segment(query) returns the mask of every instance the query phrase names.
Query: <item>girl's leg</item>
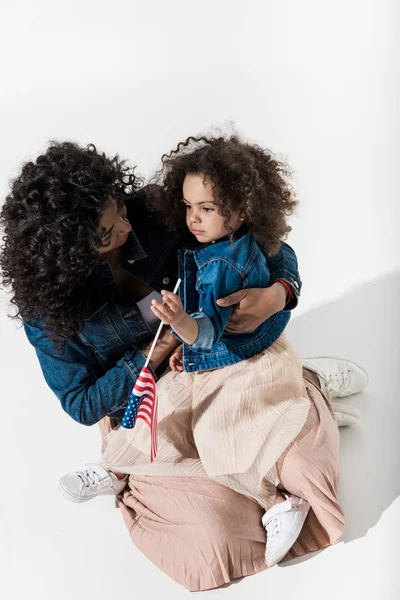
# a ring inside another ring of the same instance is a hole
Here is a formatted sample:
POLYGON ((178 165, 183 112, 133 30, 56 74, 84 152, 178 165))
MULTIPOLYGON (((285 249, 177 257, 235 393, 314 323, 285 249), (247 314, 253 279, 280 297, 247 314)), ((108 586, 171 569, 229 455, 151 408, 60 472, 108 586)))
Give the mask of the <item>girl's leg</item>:
POLYGON ((300 432, 307 418, 310 402, 305 388, 300 361, 283 336, 267 350, 248 360, 210 372, 200 373, 195 376, 193 396, 195 404, 193 414, 193 432, 198 452, 207 475, 256 501, 266 510, 284 498, 276 491, 276 483, 268 481, 265 476, 274 466, 282 453, 300 432))

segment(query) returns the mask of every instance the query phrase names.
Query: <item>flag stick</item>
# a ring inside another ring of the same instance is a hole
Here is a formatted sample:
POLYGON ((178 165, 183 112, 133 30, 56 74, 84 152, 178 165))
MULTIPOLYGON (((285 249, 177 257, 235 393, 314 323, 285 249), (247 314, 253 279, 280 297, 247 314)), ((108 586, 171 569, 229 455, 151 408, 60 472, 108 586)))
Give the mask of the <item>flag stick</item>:
MULTIPOLYGON (((154 349, 162 330, 164 323, 161 321, 151 347, 145 363, 144 368, 147 368, 151 358, 154 349)), ((181 281, 180 277, 177 281, 177 282, 173 291, 175 295, 177 291, 181 282, 181 281)))

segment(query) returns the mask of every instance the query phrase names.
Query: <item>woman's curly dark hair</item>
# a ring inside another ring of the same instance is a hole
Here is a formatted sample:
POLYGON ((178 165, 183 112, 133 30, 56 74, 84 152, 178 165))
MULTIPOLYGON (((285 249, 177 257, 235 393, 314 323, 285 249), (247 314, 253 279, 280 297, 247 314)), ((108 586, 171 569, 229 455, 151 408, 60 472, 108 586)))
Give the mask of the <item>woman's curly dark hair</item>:
POLYGON ((153 209, 161 214, 166 225, 173 230, 179 230, 185 226, 185 207, 182 201, 182 187, 186 174, 202 174, 212 185, 214 198, 220 214, 224 216, 226 224, 230 221, 230 209, 240 211, 258 243, 270 254, 274 254, 291 229, 287 222, 287 218, 295 209, 297 205, 292 188, 288 182, 290 173, 287 165, 273 156, 271 152, 245 142, 235 135, 228 137, 190 137, 179 143, 176 149, 162 157, 162 169, 154 176, 153 197, 153 209))
POLYGON ((97 151, 93 144, 83 148, 71 142, 51 142, 46 152, 38 157, 35 162, 26 162, 20 174, 11 184, 11 189, 0 212, 0 225, 4 230, 3 244, 0 258, 1 280, 3 286, 12 286, 12 302, 18 310, 12 318, 42 320, 54 339, 62 341, 77 332, 84 319, 100 300, 90 280, 90 274, 100 259, 98 250, 101 242, 96 231, 102 214, 113 198, 120 204, 129 197, 142 185, 142 181, 134 175, 134 171, 116 156, 112 159, 97 151))

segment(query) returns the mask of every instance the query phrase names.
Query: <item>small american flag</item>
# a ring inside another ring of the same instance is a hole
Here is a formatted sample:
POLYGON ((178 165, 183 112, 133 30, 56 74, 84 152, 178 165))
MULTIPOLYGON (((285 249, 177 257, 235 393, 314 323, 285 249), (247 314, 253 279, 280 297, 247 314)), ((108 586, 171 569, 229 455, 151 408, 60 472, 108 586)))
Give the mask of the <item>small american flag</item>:
POLYGON ((141 419, 149 426, 151 434, 151 444, 150 457, 151 463, 156 458, 157 452, 157 434, 158 404, 156 383, 152 374, 148 368, 144 365, 134 386, 123 418, 121 422, 121 426, 128 429, 132 429, 135 425, 137 419, 141 419))

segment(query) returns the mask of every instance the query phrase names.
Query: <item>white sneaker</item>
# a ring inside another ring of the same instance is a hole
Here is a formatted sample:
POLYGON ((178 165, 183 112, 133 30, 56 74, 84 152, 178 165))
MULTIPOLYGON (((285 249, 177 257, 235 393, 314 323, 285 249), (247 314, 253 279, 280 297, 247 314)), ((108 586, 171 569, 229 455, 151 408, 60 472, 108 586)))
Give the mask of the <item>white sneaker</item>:
POLYGON ((331 357, 315 357, 302 360, 302 366, 316 373, 320 381, 322 391, 328 396, 331 401, 334 397, 343 398, 358 393, 364 390, 368 383, 368 376, 366 372, 355 363, 346 359, 331 357))
POLYGON ((346 427, 351 426, 355 424, 359 421, 360 417, 360 412, 357 408, 341 403, 334 401, 330 401, 337 419, 337 423, 339 427, 346 427))
POLYGON ((117 495, 122 492, 126 485, 126 481, 118 479, 113 473, 109 472, 100 465, 101 464, 86 464, 86 469, 82 471, 68 473, 59 481, 59 489, 62 495, 67 499, 73 502, 80 503, 86 502, 97 496, 106 495, 117 495))
POLYGON ((291 548, 299 536, 311 505, 303 499, 294 496, 288 497, 283 503, 275 505, 263 515, 262 523, 267 533, 267 537, 265 557, 265 562, 269 568, 281 561, 291 548))

